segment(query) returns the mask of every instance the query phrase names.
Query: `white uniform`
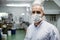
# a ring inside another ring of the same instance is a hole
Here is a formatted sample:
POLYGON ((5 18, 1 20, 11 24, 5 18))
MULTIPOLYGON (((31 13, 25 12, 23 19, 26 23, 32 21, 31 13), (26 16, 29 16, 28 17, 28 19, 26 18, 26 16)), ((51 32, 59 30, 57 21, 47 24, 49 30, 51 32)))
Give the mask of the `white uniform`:
POLYGON ((27 30, 26 35, 24 40, 60 40, 59 37, 59 33, 56 27, 53 25, 45 21, 43 21, 37 26, 39 27, 35 27, 34 24, 34 23, 29 26, 27 30))

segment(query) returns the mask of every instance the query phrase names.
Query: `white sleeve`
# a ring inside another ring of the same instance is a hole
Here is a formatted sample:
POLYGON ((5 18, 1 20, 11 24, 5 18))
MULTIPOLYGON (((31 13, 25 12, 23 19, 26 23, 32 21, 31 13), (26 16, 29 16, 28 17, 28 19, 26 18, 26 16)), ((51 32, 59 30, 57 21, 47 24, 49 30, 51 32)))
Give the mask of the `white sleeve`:
POLYGON ((50 35, 50 40, 60 40, 59 37, 60 36, 59 33, 52 31, 50 35))
POLYGON ((28 26, 26 33, 24 40, 30 40, 31 38, 30 37, 30 33, 29 28, 28 26))
POLYGON ((24 40, 28 40, 28 30, 27 28, 26 34, 24 40))

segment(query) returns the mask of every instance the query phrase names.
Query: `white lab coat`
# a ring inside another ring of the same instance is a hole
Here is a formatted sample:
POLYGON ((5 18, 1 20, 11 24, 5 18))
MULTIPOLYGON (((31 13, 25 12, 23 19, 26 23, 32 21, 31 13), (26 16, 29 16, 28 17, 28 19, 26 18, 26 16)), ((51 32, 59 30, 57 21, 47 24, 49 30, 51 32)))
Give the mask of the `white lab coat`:
POLYGON ((59 33, 56 27, 53 25, 45 21, 43 21, 37 26, 39 27, 35 27, 34 24, 34 23, 30 25, 27 29, 26 35, 24 40, 60 40, 59 37, 59 33))

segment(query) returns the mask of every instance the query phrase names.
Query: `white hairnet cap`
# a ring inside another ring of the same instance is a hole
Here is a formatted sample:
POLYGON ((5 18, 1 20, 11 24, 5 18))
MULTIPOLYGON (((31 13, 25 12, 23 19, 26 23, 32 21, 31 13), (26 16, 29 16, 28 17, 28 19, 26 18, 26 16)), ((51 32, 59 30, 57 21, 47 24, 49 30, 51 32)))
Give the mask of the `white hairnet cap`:
POLYGON ((33 5, 43 5, 43 4, 45 0, 35 0, 33 3, 33 5))
POLYGON ((45 0, 35 0, 32 5, 32 6, 37 5, 38 5, 42 6, 42 10, 44 10, 43 4, 45 0))

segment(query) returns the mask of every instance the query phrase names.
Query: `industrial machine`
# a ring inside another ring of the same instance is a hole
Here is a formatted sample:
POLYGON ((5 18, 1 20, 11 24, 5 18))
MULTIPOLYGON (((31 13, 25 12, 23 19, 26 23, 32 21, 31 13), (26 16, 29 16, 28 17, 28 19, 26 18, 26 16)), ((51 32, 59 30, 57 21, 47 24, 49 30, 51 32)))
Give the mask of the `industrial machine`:
POLYGON ((7 34, 7 32, 9 29, 10 31, 13 25, 13 15, 12 14, 4 13, 0 13, 0 28, 2 28, 3 34, 7 34))

